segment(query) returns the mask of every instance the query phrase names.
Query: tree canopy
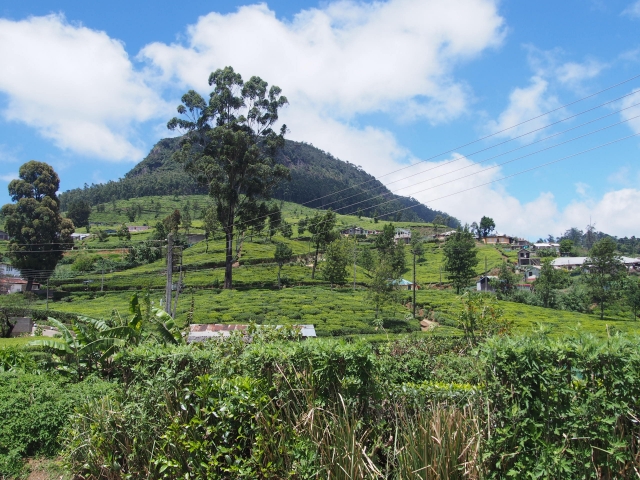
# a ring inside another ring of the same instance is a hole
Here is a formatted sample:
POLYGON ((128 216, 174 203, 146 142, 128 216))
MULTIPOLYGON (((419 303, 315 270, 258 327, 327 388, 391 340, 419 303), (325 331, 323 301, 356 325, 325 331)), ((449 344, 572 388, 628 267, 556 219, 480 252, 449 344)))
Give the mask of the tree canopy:
POLYGON ((5 204, 0 211, 5 219, 5 229, 11 238, 8 249, 8 253, 13 265, 27 278, 27 291, 31 290, 33 282, 36 278, 45 280, 52 274, 58 262, 63 256, 63 252, 73 245, 71 235, 74 231, 74 226, 71 220, 61 217, 57 193, 60 181, 58 176, 51 166, 45 163, 32 160, 22 165, 19 171, 19 179, 10 181, 8 188, 13 204, 5 204))
POLYGON ((483 216, 478 227, 479 236, 486 238, 495 228, 495 223, 493 219, 487 216, 483 216))
POLYGON ((240 74, 235 72, 231 66, 211 73, 208 84, 213 87, 208 102, 193 89, 182 96, 182 103, 177 110, 181 117, 175 117, 168 122, 167 128, 184 132, 181 148, 175 155, 175 159, 182 164, 187 172, 208 190, 216 209, 216 215, 226 236, 225 288, 232 288, 232 265, 235 260, 233 244, 235 228, 244 229, 238 222, 244 210, 255 208, 256 203, 269 199, 273 189, 281 180, 289 178, 289 169, 274 162, 275 152, 284 146, 285 124, 278 133, 272 129, 278 118, 278 110, 288 103, 278 86, 268 87, 267 82, 255 76, 244 82, 240 74))
POLYGON ((91 205, 85 200, 80 199, 70 202, 66 215, 73 223, 75 227, 87 227, 89 224, 89 218, 92 212, 91 205))
POLYGON ((444 269, 447 273, 450 280, 458 293, 460 293, 461 288, 466 287, 471 279, 475 276, 475 268, 478 264, 477 251, 472 234, 466 229, 460 230, 449 236, 443 248, 443 252, 445 257, 444 265, 444 269))
POLYGON ((600 318, 603 319, 604 315, 604 309, 606 304, 618 298, 623 293, 624 281, 627 274, 626 269, 621 259, 616 253, 616 242, 608 236, 593 245, 584 264, 585 276, 585 281, 592 300, 599 304, 600 308, 600 318))

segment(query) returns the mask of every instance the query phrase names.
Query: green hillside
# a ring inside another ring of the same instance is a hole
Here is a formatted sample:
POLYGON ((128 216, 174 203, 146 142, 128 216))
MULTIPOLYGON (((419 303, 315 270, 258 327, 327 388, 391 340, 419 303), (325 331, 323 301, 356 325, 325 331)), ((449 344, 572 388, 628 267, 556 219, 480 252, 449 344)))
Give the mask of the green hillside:
MULTIPOLYGON (((365 216, 373 216, 376 211, 383 219, 430 222, 438 214, 449 217, 443 213, 423 205, 411 198, 394 195, 380 182, 359 167, 335 158, 330 154, 306 143, 287 141, 283 150, 278 153, 276 161, 288 167, 291 173, 291 181, 281 184, 274 193, 274 198, 302 204, 314 208, 331 208, 341 213, 356 213, 360 208, 365 216)), ((158 195, 189 195, 206 193, 205 189, 195 183, 171 157, 179 145, 180 138, 168 138, 160 141, 155 145, 145 159, 119 180, 68 191, 60 195, 63 211, 72 200, 82 198, 94 205, 105 204, 114 201, 158 195)), ((455 218, 449 218, 449 225, 454 226, 459 224, 455 218)))

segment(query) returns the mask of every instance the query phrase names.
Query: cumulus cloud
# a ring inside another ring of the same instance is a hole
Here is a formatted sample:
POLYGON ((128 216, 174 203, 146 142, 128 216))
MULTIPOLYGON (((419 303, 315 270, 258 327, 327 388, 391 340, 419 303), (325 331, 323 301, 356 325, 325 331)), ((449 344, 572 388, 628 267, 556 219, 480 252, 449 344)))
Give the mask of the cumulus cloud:
POLYGON ((20 178, 19 177, 18 172, 12 172, 14 173, 0 174, 0 180, 1 180, 8 183, 9 182, 12 180, 20 178))
POLYGON ((141 73, 136 72, 122 44, 105 33, 92 30, 82 26, 69 24, 61 14, 43 17, 33 17, 20 21, 0 19, 0 65, 0 91, 8 97, 8 105, 2 113, 6 119, 21 122, 37 129, 43 136, 52 140, 60 148, 109 160, 139 159, 143 153, 131 136, 132 127, 153 117, 165 106, 162 100, 146 83, 141 73))
MULTIPOLYGON (((546 112, 559 107, 560 103, 554 95, 549 92, 549 81, 534 75, 529 86, 522 88, 515 88, 509 96, 509 102, 506 108, 499 116, 497 120, 489 122, 488 127, 491 132, 503 137, 515 138, 531 131, 539 129, 549 123, 555 116, 541 116, 546 112)), ((524 141, 530 140, 541 133, 536 133, 522 137, 524 141)))
POLYGON ((585 80, 592 79, 599 75, 606 66, 607 65, 594 60, 589 60, 583 63, 573 62, 568 62, 558 66, 555 73, 559 82, 573 86, 577 85, 585 80))
POLYGON ((464 111, 468 102, 465 85, 452 79, 453 68, 460 62, 476 56, 488 48, 499 44, 503 36, 503 20, 497 13, 496 2, 489 0, 393 0, 386 2, 364 3, 345 1, 330 3, 325 7, 301 11, 289 22, 279 20, 265 4, 246 6, 231 14, 210 13, 188 28, 186 44, 151 43, 139 55, 168 82, 176 80, 185 86, 203 88, 210 72, 227 64, 246 75, 256 74, 281 87, 292 103, 307 104, 336 118, 349 118, 355 114, 376 111, 395 111, 398 105, 407 105, 412 115, 436 122, 452 118, 464 111))
MULTIPOLYGON (((580 197, 561 208, 552 193, 542 191, 534 200, 523 202, 511 195, 500 180, 506 175, 500 167, 490 169, 467 158, 456 155, 440 162, 427 162, 412 168, 414 172, 429 171, 423 175, 417 174, 405 179, 411 171, 399 172, 392 190, 402 195, 411 196, 433 208, 443 210, 467 223, 477 221, 486 214, 495 220, 499 230, 512 235, 535 239, 544 234, 551 233, 558 235, 574 226, 580 227, 586 225, 591 215, 600 230, 621 236, 637 234, 637 226, 640 221, 640 214, 634 207, 634 202, 640 201, 640 189, 626 188, 609 191, 600 198, 592 198, 589 194, 590 187, 582 183, 575 184, 576 190, 580 197), (459 172, 459 168, 464 168, 464 172, 459 172)), ((520 188, 529 186, 532 182, 525 176, 511 178, 510 183, 520 188)))
POLYGON ((640 18, 640 0, 639 0, 632 3, 626 8, 623 10, 622 14, 628 16, 632 18, 640 18))

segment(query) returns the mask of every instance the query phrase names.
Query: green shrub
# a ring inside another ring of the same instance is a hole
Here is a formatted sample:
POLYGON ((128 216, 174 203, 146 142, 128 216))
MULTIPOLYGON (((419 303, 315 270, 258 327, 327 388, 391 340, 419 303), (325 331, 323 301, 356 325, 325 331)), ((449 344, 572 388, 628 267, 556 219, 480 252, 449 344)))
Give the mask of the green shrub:
POLYGON ((636 341, 615 337, 602 341, 588 337, 576 339, 555 340, 539 337, 491 340, 482 349, 486 370, 487 399, 491 402, 491 435, 487 442, 488 464, 492 478, 501 478, 505 475, 520 478, 630 478, 638 464, 637 440, 640 430, 638 426, 640 389, 640 354, 636 341))
POLYGON ((56 376, 15 373, 0 374, 0 411, 3 419, 0 423, 0 476, 17 476, 23 467, 21 458, 38 455, 53 456, 57 454, 60 446, 58 437, 61 430, 68 422, 68 418, 74 407, 88 399, 102 396, 113 388, 112 384, 98 380, 87 381, 80 384, 71 384, 56 376))

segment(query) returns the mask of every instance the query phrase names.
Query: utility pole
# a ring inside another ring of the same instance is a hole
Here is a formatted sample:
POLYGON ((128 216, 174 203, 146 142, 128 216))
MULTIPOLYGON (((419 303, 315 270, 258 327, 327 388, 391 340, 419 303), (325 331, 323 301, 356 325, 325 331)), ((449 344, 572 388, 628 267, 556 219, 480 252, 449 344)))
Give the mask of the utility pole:
POLYGON ((169 233, 167 240, 167 269, 165 305, 165 310, 170 316, 172 311, 171 309, 172 297, 172 280, 173 258, 173 234, 169 233))
POLYGON ((487 257, 485 254, 485 276, 488 273, 487 268, 488 268, 487 265, 487 257))
POLYGON ((46 310, 48 313, 49 293, 49 278, 47 278, 47 283, 46 300, 46 310))
POLYGON ((101 292, 103 292, 104 286, 104 260, 102 260, 101 279, 101 292))
POLYGON ((440 279, 440 287, 442 284, 442 266, 439 267, 440 279))

